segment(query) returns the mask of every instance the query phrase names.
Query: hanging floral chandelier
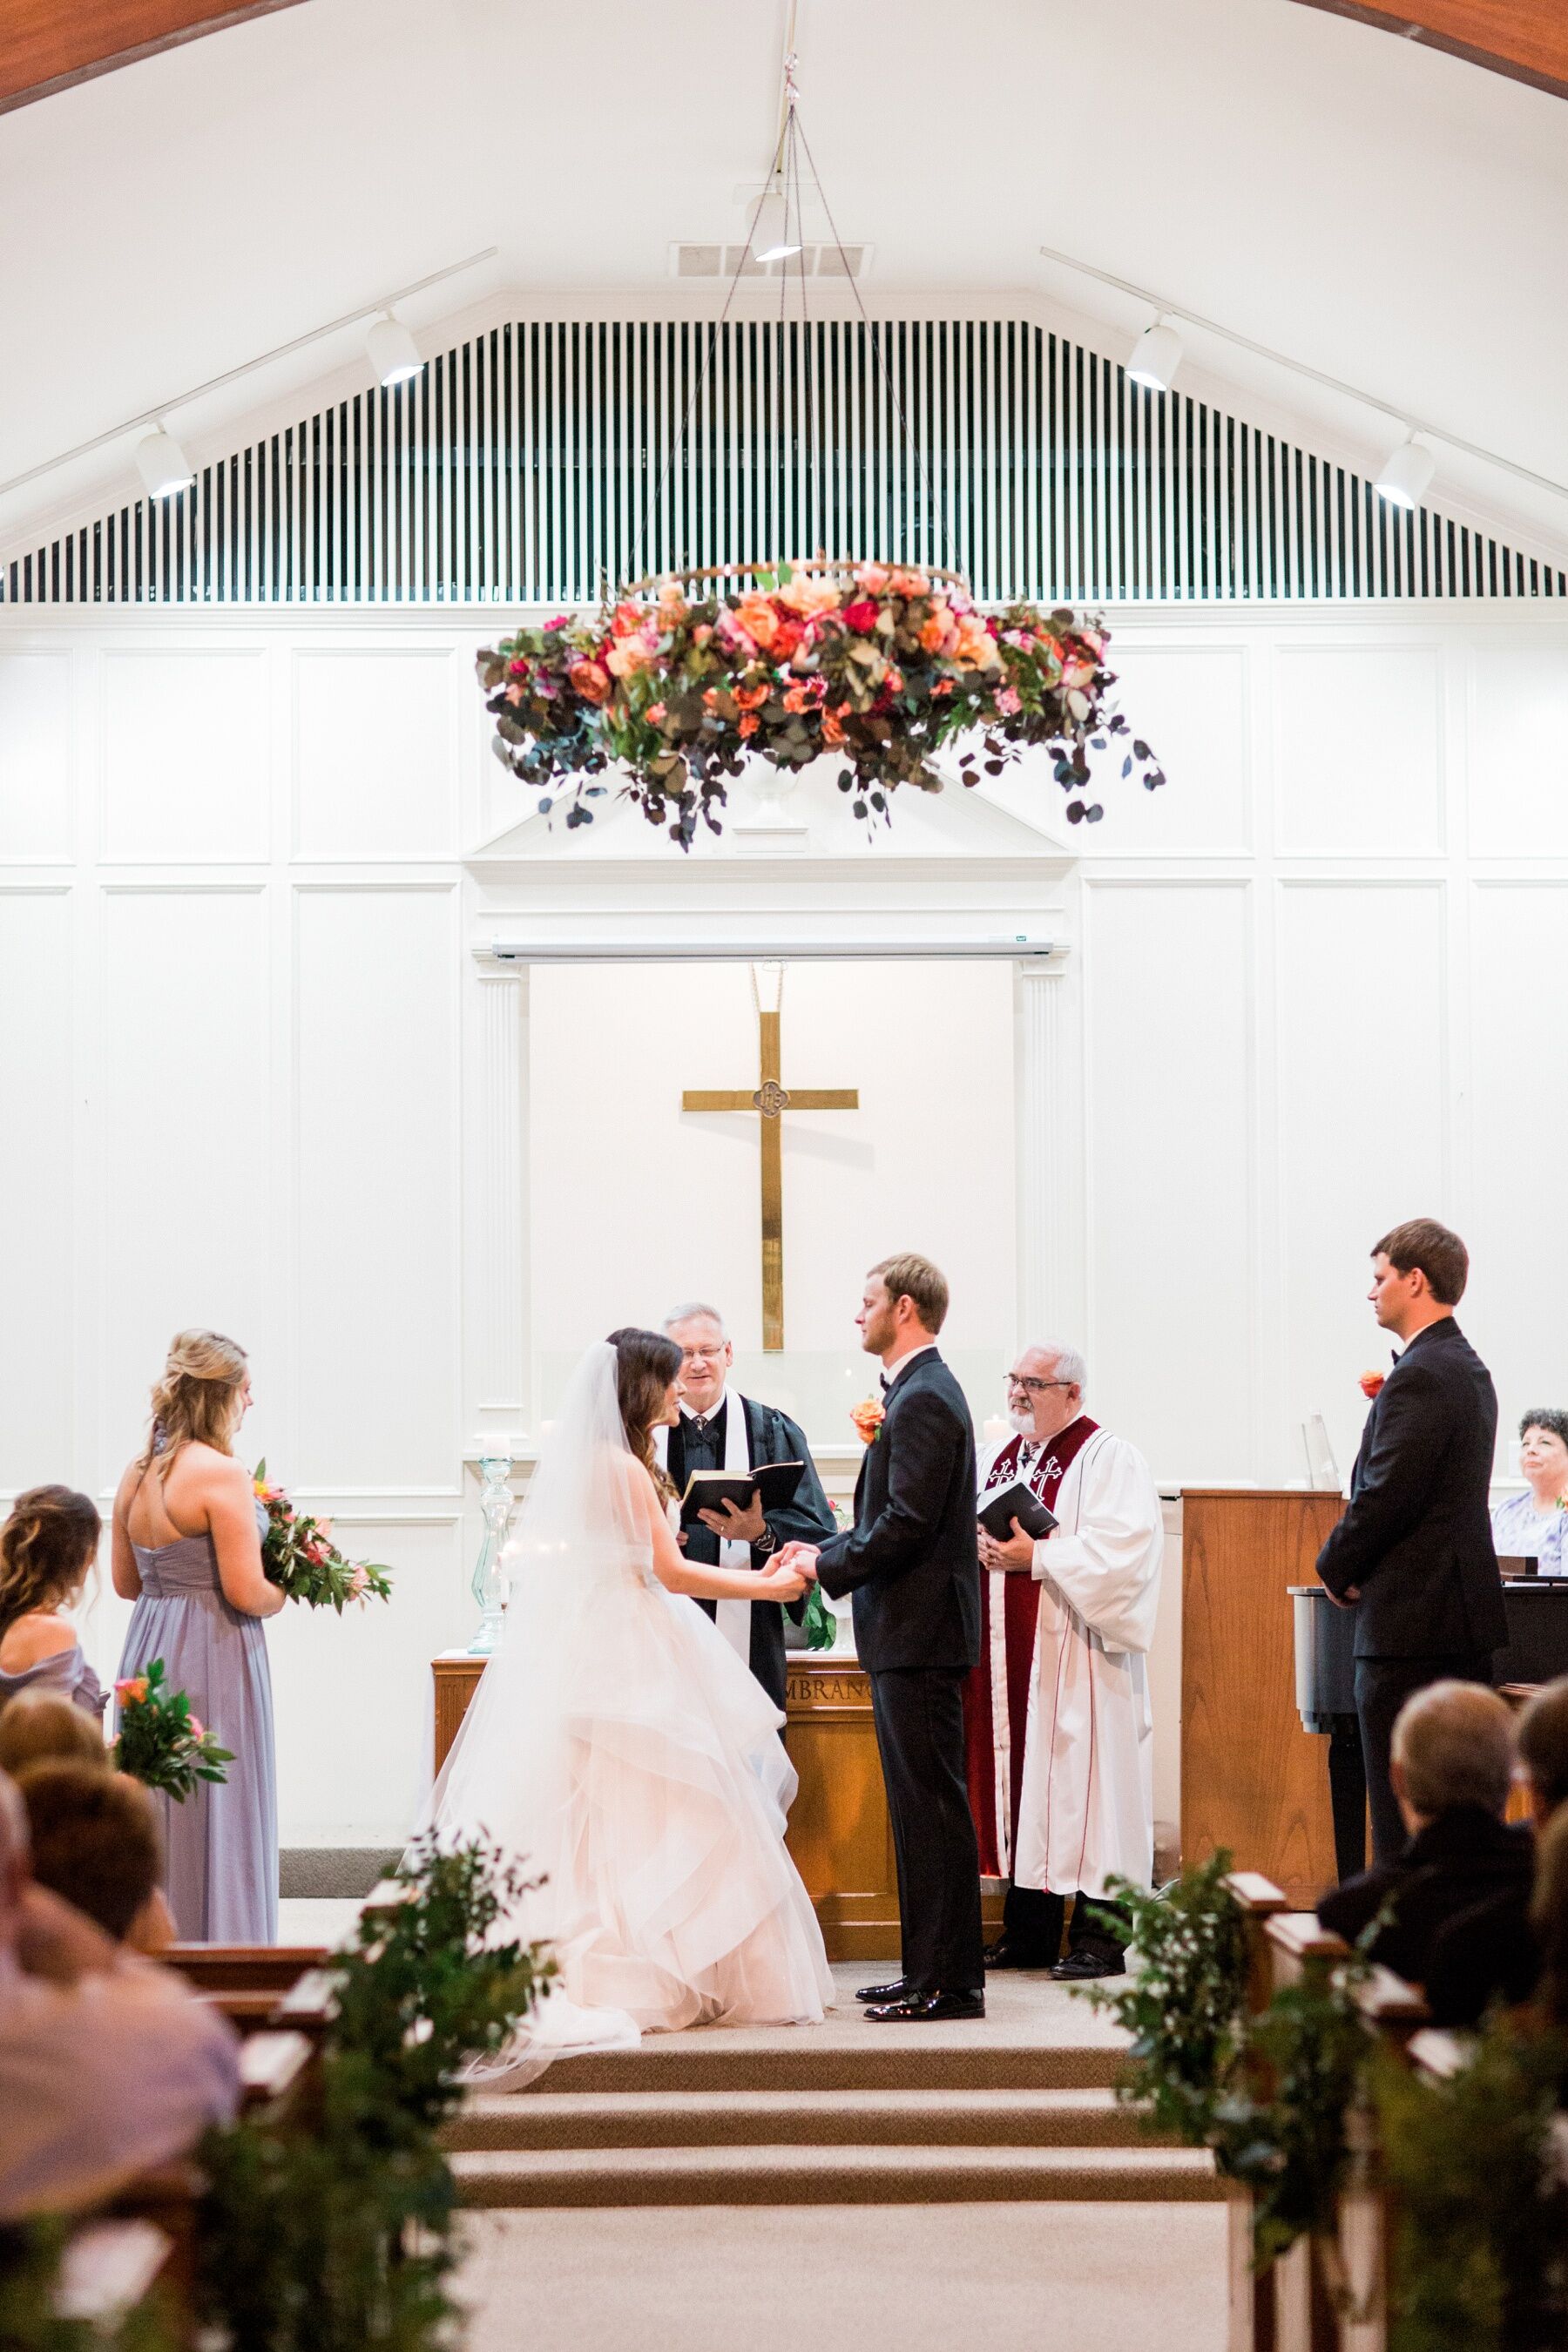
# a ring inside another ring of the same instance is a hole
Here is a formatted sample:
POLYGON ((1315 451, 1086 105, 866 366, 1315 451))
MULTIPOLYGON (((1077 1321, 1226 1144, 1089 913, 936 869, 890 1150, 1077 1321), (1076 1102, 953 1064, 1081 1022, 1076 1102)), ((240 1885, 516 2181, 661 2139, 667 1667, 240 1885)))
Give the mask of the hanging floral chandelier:
MULTIPOLYGON (((1100 621, 1019 603, 994 615, 978 611, 962 574, 942 568, 820 556, 790 563, 731 564, 636 580, 592 617, 567 614, 521 630, 478 656, 479 677, 496 722, 495 754, 572 827, 592 822, 595 804, 615 790, 689 850, 700 824, 718 835, 728 785, 756 759, 792 772, 830 757, 857 817, 871 824, 890 820, 890 797, 900 785, 942 790, 938 755, 956 744, 955 772, 969 785, 1036 747, 1050 754, 1069 823, 1098 820, 1089 754, 1124 738, 1121 776, 1139 771, 1148 790, 1165 781, 1152 753, 1111 706, 1107 631, 1100 621)), ((786 236, 800 240, 799 131, 793 58, 785 65, 785 110, 767 204, 782 205, 786 236)), ((708 369, 706 358, 658 485, 661 493, 708 369)), ((745 263, 743 255, 721 318, 727 317, 745 263)), ((844 278, 856 284, 838 244, 844 278)))

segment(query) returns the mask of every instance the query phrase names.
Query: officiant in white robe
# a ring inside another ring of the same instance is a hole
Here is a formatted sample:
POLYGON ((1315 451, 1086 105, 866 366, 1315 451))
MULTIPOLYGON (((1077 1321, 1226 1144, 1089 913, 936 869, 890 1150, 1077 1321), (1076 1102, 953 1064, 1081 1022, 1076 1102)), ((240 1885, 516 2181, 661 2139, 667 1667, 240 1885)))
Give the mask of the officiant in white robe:
MULTIPOLYGON (((662 1328, 682 1350, 680 1421, 676 1428, 655 1433, 658 1457, 679 1491, 696 1468, 741 1474, 761 1463, 799 1461, 805 1468, 792 1502, 763 1516, 759 1500, 742 1513, 728 1502, 721 1512, 704 1512, 701 1526, 687 1531, 682 1545, 693 1563, 762 1570, 784 1543, 795 1540, 819 1545, 836 1531, 834 1520, 800 1427, 780 1409, 741 1395, 728 1382, 734 1350, 717 1309, 695 1303, 672 1310, 662 1328)), ((777 1601, 699 1601, 691 1604, 709 1612, 781 1711, 784 1709, 786 1685, 784 1610, 777 1601)), ((791 1605, 786 1614, 798 1624, 806 1610, 805 1600, 791 1605)))
POLYGON ((970 1738, 972 1791, 991 1799, 991 1843, 1010 1879, 1002 1937, 987 1951, 987 1968, 1048 1968, 1065 1981, 1121 1972, 1124 1917, 1103 1899, 1112 1876, 1146 1887, 1153 1876, 1152 1727, 1147 1679, 1163 1557, 1161 1500, 1142 1454, 1083 1412, 1085 1366, 1077 1351, 1054 1342, 1025 1348, 1008 1380, 1014 1433, 980 1461, 981 1499, 1020 1479, 1055 1513, 1058 1528, 1037 1542, 1017 1530, 1004 1543, 980 1534, 990 1638, 972 1687, 972 1716, 986 1727, 970 1738), (1029 1578, 1038 1612, 1020 1611, 1013 1580, 1029 1578), (1065 1957, 1061 1949, 1068 1897, 1075 1897, 1065 1957), (1019 1656, 1019 1627, 1028 1617, 1026 1661, 1019 1656))

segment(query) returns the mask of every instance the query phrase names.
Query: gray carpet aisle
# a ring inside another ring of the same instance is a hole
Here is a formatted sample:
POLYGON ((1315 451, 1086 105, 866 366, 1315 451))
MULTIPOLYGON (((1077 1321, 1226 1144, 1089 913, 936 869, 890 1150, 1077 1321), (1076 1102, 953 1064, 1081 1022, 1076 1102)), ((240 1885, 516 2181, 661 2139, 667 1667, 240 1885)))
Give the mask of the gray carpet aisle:
POLYGON ((1121 2037, 1081 2001, 1040 1979, 994 1979, 984 2025, 896 2030, 866 2026, 849 1998, 866 1966, 838 1969, 839 2003, 821 2029, 708 2031, 648 2038, 637 2053, 563 2061, 523 2091, 475 2095, 449 2135, 468 2217, 462 2292, 475 2312, 469 2352, 503 2352, 526 2326, 531 2340, 661 2352, 796 2352, 805 2334, 816 2352, 942 2352, 976 2327, 1091 2326, 1098 2338, 1168 2352, 1218 2352, 1224 2341, 1225 2213, 1207 2157, 1148 2143, 1110 2095, 1121 2037))

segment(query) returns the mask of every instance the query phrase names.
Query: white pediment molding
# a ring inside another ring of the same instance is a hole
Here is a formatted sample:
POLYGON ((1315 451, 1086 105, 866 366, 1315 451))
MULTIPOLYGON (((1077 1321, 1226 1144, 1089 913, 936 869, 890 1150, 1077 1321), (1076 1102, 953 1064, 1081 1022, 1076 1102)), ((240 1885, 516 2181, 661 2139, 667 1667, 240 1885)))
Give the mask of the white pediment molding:
POLYGON ((671 951, 779 948, 867 954, 880 941, 904 955, 926 943, 934 956, 962 952, 964 941, 1024 956, 1068 945, 1076 854, 1038 825, 955 783, 935 795, 900 790, 890 825, 868 835, 831 782, 807 776, 780 811, 763 809, 757 831, 748 835, 746 786, 738 790, 723 835, 704 837, 687 854, 626 803, 601 803, 591 826, 567 829, 534 813, 479 845, 468 856, 469 947, 488 960, 498 943, 559 955, 573 941, 588 952, 625 952, 628 940, 671 951))

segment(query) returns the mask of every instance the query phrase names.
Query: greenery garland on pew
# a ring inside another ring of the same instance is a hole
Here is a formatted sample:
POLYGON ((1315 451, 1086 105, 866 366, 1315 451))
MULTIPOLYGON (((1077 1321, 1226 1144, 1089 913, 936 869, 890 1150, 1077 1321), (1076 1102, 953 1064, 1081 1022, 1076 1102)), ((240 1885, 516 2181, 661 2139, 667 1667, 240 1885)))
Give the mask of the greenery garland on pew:
POLYGON ((1370 2074, 1384 2171, 1396 2203, 1389 2352, 1528 2352, 1562 2344, 1568 2328, 1568 2208, 1558 2104, 1568 2072, 1568 2046, 1559 2035, 1531 2032, 1501 2012, 1489 2021, 1463 2070, 1445 2081, 1418 2074, 1384 2048, 1374 2052, 1370 2074))
POLYGON ((1260 2271, 1306 2232, 1329 2231, 1348 2157, 1344 2125, 1367 2044, 1352 1997, 1364 1961, 1325 1974, 1315 1970, 1279 1992, 1260 2017, 1247 2016, 1247 1950, 1245 1914, 1225 1884, 1232 1858, 1224 1850, 1159 1894, 1113 1880, 1107 1891, 1132 1917, 1131 1969, 1125 1979, 1082 1988, 1091 2003, 1112 2013, 1132 2038, 1118 2095, 1137 2109, 1147 2128, 1212 2150, 1218 2171, 1254 2190, 1254 2267, 1260 2271))
POLYGON ((456 2187, 437 2134, 462 2096, 461 2070, 470 2057, 500 2051, 555 1970, 542 1947, 491 1940, 526 1882, 520 1870, 480 1844, 445 1853, 427 1842, 400 1874, 411 1891, 402 1906, 361 1920, 355 1946, 333 1962, 335 2012, 323 2051, 320 2116, 309 2132, 252 2120, 208 2136, 201 2155, 211 2184, 202 2221, 201 2318, 236 2352, 429 2352, 447 2343, 459 2313, 447 2290, 456 2187))

